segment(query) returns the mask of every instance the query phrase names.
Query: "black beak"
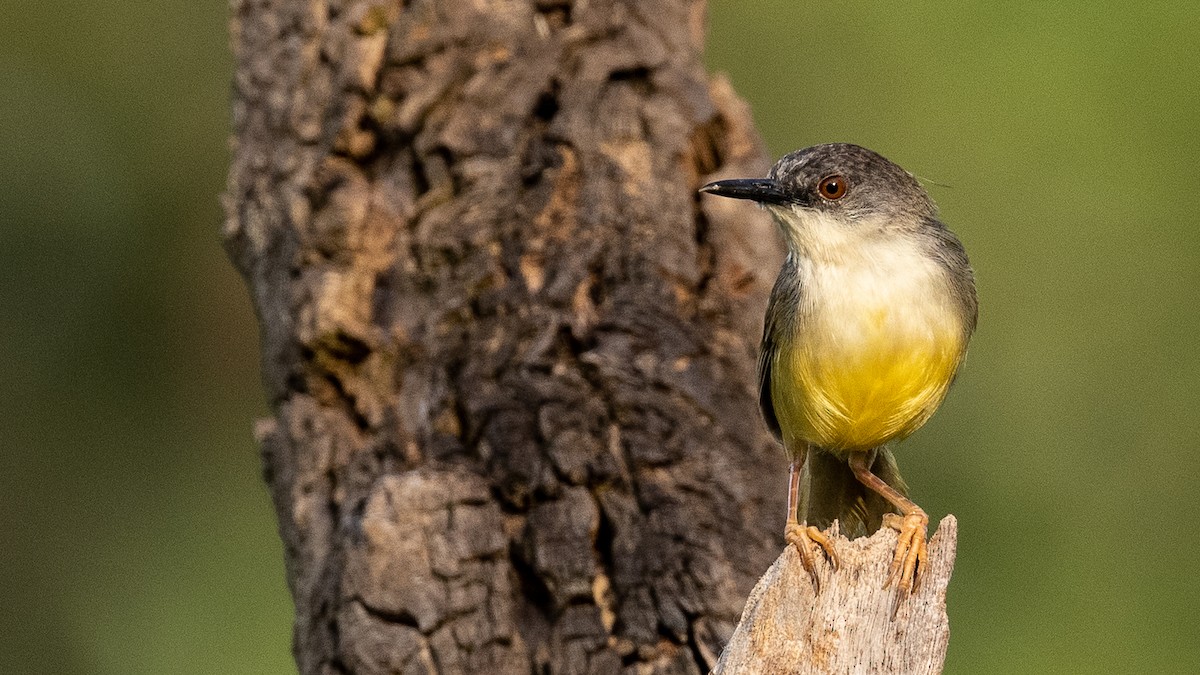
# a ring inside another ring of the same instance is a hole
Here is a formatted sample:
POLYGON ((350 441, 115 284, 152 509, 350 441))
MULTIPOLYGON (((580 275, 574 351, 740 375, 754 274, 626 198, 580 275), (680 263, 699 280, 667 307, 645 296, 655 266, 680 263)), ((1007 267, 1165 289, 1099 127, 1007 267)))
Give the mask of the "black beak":
POLYGON ((702 187, 699 191, 729 198, 744 199, 767 204, 786 204, 795 203, 795 199, 785 193, 782 185, 772 179, 761 178, 757 179, 735 179, 712 182, 702 187))

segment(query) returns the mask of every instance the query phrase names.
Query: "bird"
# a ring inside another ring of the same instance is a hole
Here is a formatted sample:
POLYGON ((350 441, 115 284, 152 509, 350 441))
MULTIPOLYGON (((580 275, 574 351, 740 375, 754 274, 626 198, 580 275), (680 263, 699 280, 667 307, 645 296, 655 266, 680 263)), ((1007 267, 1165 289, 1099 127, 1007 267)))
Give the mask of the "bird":
POLYGON ((916 177, 874 151, 850 143, 828 143, 793 151, 780 159, 765 178, 719 180, 700 187, 702 193, 755 202, 771 214, 788 250, 768 300, 757 370, 760 413, 790 460, 785 540, 794 546, 818 594, 821 588, 815 561, 824 552, 835 572, 841 564, 827 529, 836 519, 847 537, 864 536, 887 525, 899 534, 884 586, 895 585, 901 593, 916 592, 928 560, 928 514, 910 499, 890 445, 917 431, 940 406, 962 365, 979 317, 974 273, 962 242, 940 219, 936 205, 916 177))

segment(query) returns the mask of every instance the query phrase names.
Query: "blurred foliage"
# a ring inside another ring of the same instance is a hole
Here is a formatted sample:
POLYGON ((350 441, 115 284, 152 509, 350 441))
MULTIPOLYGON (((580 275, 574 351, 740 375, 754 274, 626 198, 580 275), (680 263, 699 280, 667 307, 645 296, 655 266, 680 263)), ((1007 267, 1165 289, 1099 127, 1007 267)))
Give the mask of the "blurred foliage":
MULTIPOLYGON (((1156 672, 1189 670, 1200 660, 1198 527, 1192 511, 1199 429, 1200 231, 1191 210, 1198 193, 1200 94, 1200 5, 1193 3, 810 3, 713 1, 709 60, 748 99, 772 153, 840 139, 872 147, 926 179, 946 218, 968 245, 980 281, 981 325, 965 372, 942 411, 898 453, 916 497, 936 518, 951 511, 960 518, 961 544, 951 598, 953 629, 948 672, 1156 672)), ((0 621, 0 673, 290 673, 290 609, 274 522, 250 429, 265 408, 258 378, 256 329, 246 292, 219 247, 230 77, 225 3, 56 1, 13 4, 0 24, 0 211, 6 240, 0 250, 0 438, 4 439, 0 480, 0 596, 8 606, 0 621)))
POLYGON ((270 502, 262 483, 250 425, 266 411, 258 373, 256 328, 246 291, 219 247, 220 205, 227 160, 229 77, 227 3, 152 2, 59 2, 10 5, 0 26, 0 178, 4 244, 0 249, 0 377, 4 471, 0 473, 1 595, 7 608, 0 616, 0 673, 294 673, 290 655, 290 607, 270 502))

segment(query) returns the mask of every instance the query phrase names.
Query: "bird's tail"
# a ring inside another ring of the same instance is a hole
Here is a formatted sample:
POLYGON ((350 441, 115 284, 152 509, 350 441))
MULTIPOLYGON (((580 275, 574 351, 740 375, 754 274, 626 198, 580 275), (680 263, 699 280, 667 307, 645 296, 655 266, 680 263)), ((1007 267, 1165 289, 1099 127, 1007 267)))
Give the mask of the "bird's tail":
MULTIPOLYGON (((845 458, 814 448, 809 453, 805 462, 800 503, 802 520, 821 529, 827 528, 835 519, 839 521, 842 534, 850 538, 872 534, 881 527, 883 514, 898 512, 888 501, 859 482, 851 470, 845 458)), ((890 486, 907 497, 907 486, 901 477, 891 450, 885 446, 876 449, 871 471, 890 486)))

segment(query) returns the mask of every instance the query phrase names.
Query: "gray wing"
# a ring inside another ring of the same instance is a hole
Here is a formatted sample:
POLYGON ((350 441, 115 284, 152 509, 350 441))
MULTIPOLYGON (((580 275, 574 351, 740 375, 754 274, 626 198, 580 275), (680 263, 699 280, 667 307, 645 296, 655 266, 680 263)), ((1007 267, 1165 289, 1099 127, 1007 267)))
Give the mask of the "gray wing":
POLYGON ((800 290, 797 266, 793 256, 789 254, 785 261, 771 293, 764 320, 764 328, 758 364, 759 404, 764 419, 769 429, 778 440, 782 438, 781 428, 775 412, 771 395, 771 369, 774 362, 778 339, 782 336, 789 336, 794 330, 796 314, 799 304, 800 290))
POLYGON ((922 232, 929 236, 927 250, 940 260, 948 273, 955 299, 967 320, 965 328, 966 336, 969 340, 975 329, 978 317, 978 303, 973 272, 965 248, 957 236, 938 220, 932 219, 930 224, 934 227, 923 228, 922 232))

